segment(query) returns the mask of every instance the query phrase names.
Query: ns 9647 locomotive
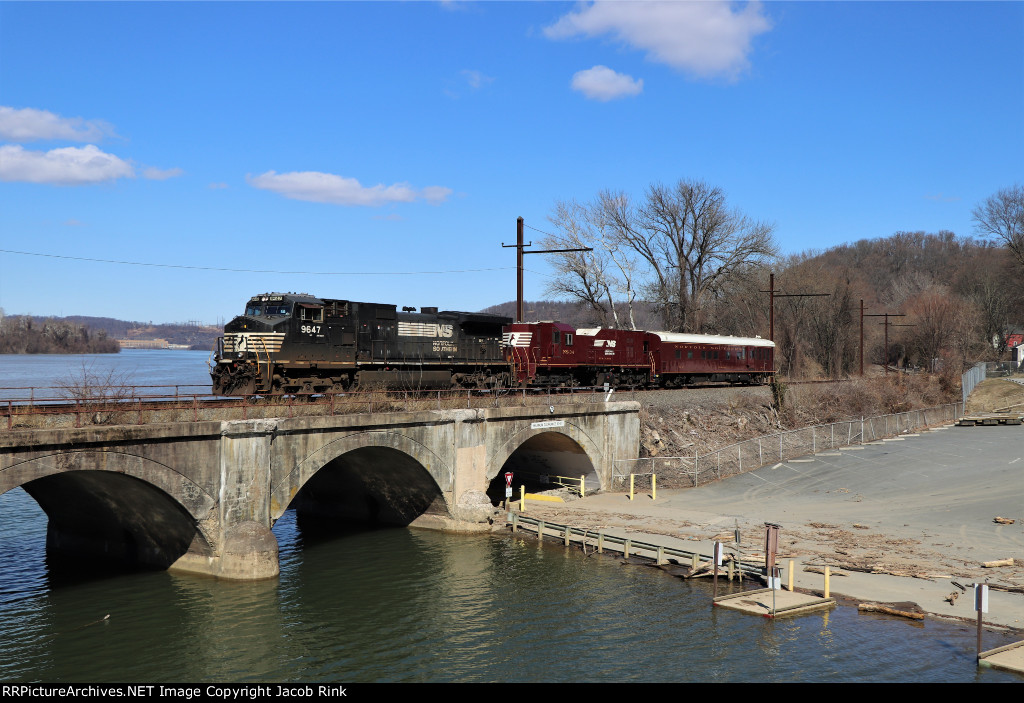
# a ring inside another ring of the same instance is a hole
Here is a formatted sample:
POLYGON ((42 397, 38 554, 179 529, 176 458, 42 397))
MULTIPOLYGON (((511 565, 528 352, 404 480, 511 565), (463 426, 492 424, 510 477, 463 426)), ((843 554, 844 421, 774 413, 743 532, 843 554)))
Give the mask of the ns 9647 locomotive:
POLYGON ((245 313, 229 322, 217 344, 212 375, 214 393, 224 395, 339 392, 355 386, 398 388, 485 388, 510 385, 512 378, 501 344, 503 326, 511 322, 509 317, 479 313, 440 311, 432 307, 398 309, 393 305, 314 297, 308 294, 268 293, 252 297, 246 305, 245 313))

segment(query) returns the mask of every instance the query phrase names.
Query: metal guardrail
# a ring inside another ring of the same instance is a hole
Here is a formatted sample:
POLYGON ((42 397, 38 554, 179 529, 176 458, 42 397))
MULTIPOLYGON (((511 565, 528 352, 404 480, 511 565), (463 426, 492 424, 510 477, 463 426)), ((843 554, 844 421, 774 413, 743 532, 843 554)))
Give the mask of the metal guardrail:
POLYGON ((618 461, 629 462, 637 475, 644 472, 662 474, 669 470, 681 471, 692 477, 692 486, 696 486, 756 469, 766 465, 829 450, 858 445, 957 420, 963 415, 963 403, 954 403, 926 409, 807 427, 743 441, 701 455, 695 452, 692 456, 660 457, 646 457, 618 461))
MULTIPOLYGON (((657 545, 630 538, 606 534, 604 530, 593 530, 565 525, 537 519, 513 512, 508 514, 507 522, 514 533, 521 529, 529 528, 539 539, 554 538, 562 541, 565 546, 571 546, 573 542, 578 543, 585 551, 588 544, 598 553, 603 553, 605 549, 621 552, 624 558, 635 557, 649 558, 657 565, 666 565, 670 557, 676 557, 677 563, 688 562, 694 570, 702 563, 710 562, 713 557, 695 552, 662 545, 657 545)), ((763 568, 755 564, 743 562, 742 557, 733 562, 735 569, 750 578, 763 578, 763 568)))

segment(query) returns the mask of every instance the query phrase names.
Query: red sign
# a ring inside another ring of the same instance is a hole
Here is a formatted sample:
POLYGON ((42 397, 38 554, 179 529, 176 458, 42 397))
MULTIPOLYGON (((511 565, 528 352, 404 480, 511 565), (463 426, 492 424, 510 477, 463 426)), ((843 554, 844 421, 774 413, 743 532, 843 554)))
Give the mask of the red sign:
POLYGON ((513 474, 512 472, 507 472, 505 473, 506 485, 510 487, 511 487, 512 484, 513 474))

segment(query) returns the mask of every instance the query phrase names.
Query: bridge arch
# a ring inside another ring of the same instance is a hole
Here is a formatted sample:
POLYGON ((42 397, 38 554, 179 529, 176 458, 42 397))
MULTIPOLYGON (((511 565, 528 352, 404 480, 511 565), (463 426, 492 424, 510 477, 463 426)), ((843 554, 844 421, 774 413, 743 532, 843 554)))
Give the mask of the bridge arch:
MULTIPOLYGON (((495 486, 504 487, 502 474, 509 471, 523 479, 528 488, 545 488, 540 476, 562 476, 576 479, 583 475, 587 492, 603 488, 599 466, 603 465, 603 452, 599 444, 579 426, 568 421, 558 428, 542 427, 526 427, 512 434, 502 443, 496 445, 489 454, 487 464, 492 485, 487 494, 495 499, 495 486)), ((517 485, 522 481, 515 479, 517 485)))
POLYGON ((147 458, 121 452, 82 450, 36 456, 0 470, 0 494, 20 486, 37 502, 47 516, 47 549, 55 552, 142 568, 167 568, 187 553, 206 558, 213 553, 213 541, 204 529, 216 508, 216 499, 173 468, 147 458))
POLYGON ((302 520, 361 522, 376 524, 406 525, 424 513, 448 514, 446 493, 450 493, 453 482, 453 467, 435 452, 416 440, 400 432, 381 430, 371 430, 347 434, 329 441, 296 463, 293 469, 271 488, 271 523, 276 522, 289 507, 294 507, 302 520))

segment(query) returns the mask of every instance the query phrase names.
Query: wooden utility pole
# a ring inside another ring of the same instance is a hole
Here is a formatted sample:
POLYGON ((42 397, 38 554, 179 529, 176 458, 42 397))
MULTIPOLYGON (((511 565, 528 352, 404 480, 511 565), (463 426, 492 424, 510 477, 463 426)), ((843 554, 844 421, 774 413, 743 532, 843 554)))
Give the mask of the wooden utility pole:
POLYGON ((774 301, 776 297, 815 297, 830 296, 830 293, 805 293, 787 294, 775 292, 775 276, 773 272, 770 275, 769 291, 759 291, 765 293, 769 293, 770 299, 770 304, 769 321, 770 325, 769 334, 769 339, 774 342, 774 301))
POLYGON ((517 219, 517 243, 513 245, 502 244, 503 249, 515 247, 517 251, 517 291, 516 322, 522 322, 524 314, 524 290, 523 275, 524 271, 523 258, 524 254, 538 254, 561 253, 593 251, 593 248, 579 248, 525 251, 525 247, 532 246, 532 242, 524 244, 524 219, 520 215, 517 219))
MULTIPOLYGON (((890 317, 901 317, 907 315, 898 313, 868 314, 863 313, 863 299, 861 303, 862 308, 861 315, 861 374, 863 377, 863 317, 884 317, 885 332, 884 343, 884 360, 885 374, 888 374, 889 350, 888 336, 889 320, 890 317)), ((913 326, 911 325, 900 325, 903 326, 913 326)))

